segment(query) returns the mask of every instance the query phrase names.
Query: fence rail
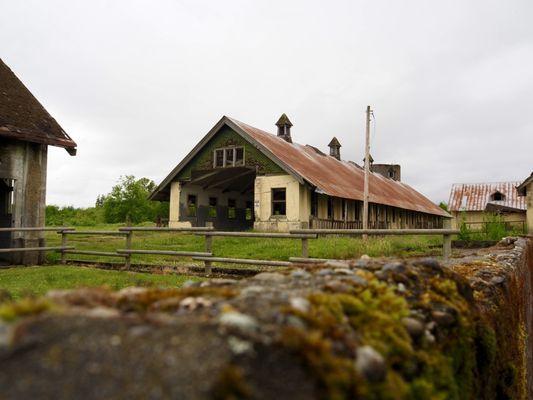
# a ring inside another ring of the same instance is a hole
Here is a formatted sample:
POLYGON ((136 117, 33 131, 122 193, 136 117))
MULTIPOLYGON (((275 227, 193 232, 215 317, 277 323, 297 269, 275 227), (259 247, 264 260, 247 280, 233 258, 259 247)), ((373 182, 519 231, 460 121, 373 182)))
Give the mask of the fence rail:
POLYGON ((123 227, 116 231, 99 230, 95 231, 77 231, 73 228, 66 227, 48 228, 2 228, 1 231, 21 231, 25 232, 38 231, 54 231, 61 235, 61 245, 50 247, 37 247, 0 249, 0 253, 9 253, 29 251, 58 251, 61 255, 61 263, 66 264, 68 254, 75 254, 124 258, 124 268, 128 270, 131 266, 131 259, 133 255, 164 255, 176 257, 189 257, 196 261, 203 261, 206 274, 211 274, 212 262, 240 264, 247 265, 288 266, 298 263, 318 263, 327 261, 327 259, 309 257, 309 240, 316 239, 320 236, 335 235, 341 236, 384 235, 438 235, 443 236, 443 257, 446 261, 451 256, 451 235, 458 234, 460 230, 452 229, 300 229, 292 230, 287 233, 265 232, 236 232, 216 231, 210 227, 177 228, 145 227, 123 227), (299 257, 290 257, 288 261, 270 260, 261 260, 225 257, 221 255, 215 255, 213 251, 213 241, 215 237, 262 238, 301 240, 301 253, 299 257), (149 249, 132 249, 134 233, 141 233, 143 232, 162 232, 191 234, 204 237, 204 251, 181 251, 149 249), (125 238, 125 248, 118 249, 113 252, 93 250, 79 250, 69 244, 68 237, 72 235, 85 236, 116 236, 125 238))
POLYGON ((75 228, 65 227, 13 227, 9 228, 0 228, 0 232, 47 232, 54 231, 58 232, 66 230, 72 230, 75 228))

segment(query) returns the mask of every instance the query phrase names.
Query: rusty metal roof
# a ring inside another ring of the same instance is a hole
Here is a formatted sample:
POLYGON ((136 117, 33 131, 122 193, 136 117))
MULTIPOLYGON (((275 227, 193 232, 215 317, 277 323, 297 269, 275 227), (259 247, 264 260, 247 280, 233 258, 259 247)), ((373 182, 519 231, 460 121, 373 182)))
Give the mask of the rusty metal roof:
MULTIPOLYGON (((350 161, 341 161, 320 151, 313 146, 290 143, 279 137, 229 117, 224 116, 215 125, 161 183, 149 197, 153 200, 168 200, 170 193, 170 184, 178 174, 224 125, 228 126, 247 140, 298 180, 302 184, 306 182, 315 187, 317 192, 336 197, 363 201, 364 172, 362 168, 350 161)), ((373 203, 382 204, 409 210, 447 217, 451 216, 424 196, 406 184, 386 178, 379 174, 370 172, 369 185, 369 201, 373 203)))
MULTIPOLYGON (((297 143, 289 143, 273 134, 266 132, 234 119, 228 118, 234 123, 273 154, 286 165, 319 191, 331 196, 363 201, 364 172, 362 168, 351 162, 338 160, 334 157, 316 151, 314 147, 307 145, 301 145, 297 143)), ((369 188, 369 202, 383 204, 404 209, 449 217, 447 213, 427 198, 406 184, 389 179, 375 173, 370 173, 369 188)))
POLYGON ((488 208, 490 209, 499 206, 506 209, 511 209, 519 211, 527 210, 525 197, 519 195, 517 189, 521 182, 519 181, 511 182, 481 183, 458 183, 452 185, 448 207, 449 211, 484 211, 488 208), (504 196, 503 200, 494 200, 493 195, 498 192, 504 196))
POLYGON ((50 115, 39 102, 0 58, 0 137, 4 137, 17 140, 58 146, 66 148, 69 153, 74 155, 76 151, 76 144, 50 115))

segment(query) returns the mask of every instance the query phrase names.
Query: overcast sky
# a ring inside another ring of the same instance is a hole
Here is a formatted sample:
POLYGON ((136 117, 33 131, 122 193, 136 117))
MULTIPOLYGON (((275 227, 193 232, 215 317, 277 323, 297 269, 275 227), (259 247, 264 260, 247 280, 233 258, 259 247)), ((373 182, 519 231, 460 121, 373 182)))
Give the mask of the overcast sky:
POLYGON ((293 141, 326 149, 333 135, 342 143, 342 158, 362 162, 364 141, 364 111, 368 103, 375 109, 376 123, 372 133, 371 152, 376 162, 401 163, 403 180, 436 202, 447 199, 452 182, 523 180, 533 171, 533 0, 387 1, 202 1, 154 0, 148 1, 0 0, 0 56, 78 144, 78 156, 70 157, 63 149, 49 148, 48 204, 92 206, 98 194, 107 193, 120 175, 131 174, 160 182, 224 114, 273 133, 280 113, 287 113, 294 125, 292 129, 293 141))

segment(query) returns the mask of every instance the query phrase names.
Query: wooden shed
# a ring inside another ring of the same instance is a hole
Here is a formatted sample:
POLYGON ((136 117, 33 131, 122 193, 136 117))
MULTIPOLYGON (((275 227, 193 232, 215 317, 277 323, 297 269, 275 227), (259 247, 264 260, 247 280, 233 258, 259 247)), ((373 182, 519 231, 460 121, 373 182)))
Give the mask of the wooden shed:
MULTIPOLYGON (((65 148, 71 156, 76 154, 76 144, 51 116, 4 62, 0 59, 0 228, 23 227, 44 227, 47 166, 47 147, 51 145, 65 148)), ((8 232, 0 232, 0 248, 19 247, 36 247, 44 240, 41 233, 35 232, 16 233, 8 232)), ((0 255, 0 262, 31 264, 39 262, 38 253, 30 252, 0 255)))

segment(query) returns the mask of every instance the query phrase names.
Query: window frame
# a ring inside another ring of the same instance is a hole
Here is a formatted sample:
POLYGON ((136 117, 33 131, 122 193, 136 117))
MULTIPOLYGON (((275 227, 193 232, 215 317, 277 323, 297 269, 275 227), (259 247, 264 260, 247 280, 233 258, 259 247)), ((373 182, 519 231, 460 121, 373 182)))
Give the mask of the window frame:
POLYGON ((271 215, 277 217, 286 217, 287 213, 287 191, 286 187, 280 187, 276 188, 271 188, 271 215), (276 191, 279 191, 284 193, 284 199, 282 200, 275 200, 275 195, 274 195, 276 191), (275 213, 276 205, 281 204, 283 204, 284 213, 275 214, 277 213, 275 213))
POLYGON ((214 150, 213 163, 213 167, 216 168, 223 168, 225 163, 225 150, 221 148, 222 149, 216 149, 214 150), (220 152, 222 153, 222 157, 221 162, 222 160, 222 165, 217 165, 218 158, 217 157, 217 153, 218 153, 220 152))
POLYGON ((506 199, 506 195, 501 192, 497 190, 498 191, 493 192, 491 196, 491 201, 505 201, 506 199), (498 199, 495 197, 499 197, 498 199))
POLYGON ((213 196, 209 196, 211 197, 208 197, 208 218, 217 218, 218 214, 217 212, 218 202, 218 198, 213 196), (212 203, 211 200, 214 199, 214 205, 210 204, 212 203))
POLYGON ((233 220, 237 218, 237 200, 234 198, 228 198, 227 201, 228 206, 227 207, 227 218, 231 220, 233 220), (231 202, 233 202, 233 206, 230 205, 231 202))
POLYGON ((253 201, 247 200, 245 206, 245 220, 248 221, 252 221, 253 219, 254 214, 253 216, 254 211, 253 206, 253 201))
POLYGON ((244 146, 228 146, 224 147, 220 147, 213 150, 213 168, 224 168, 240 166, 244 166, 245 164, 246 151, 244 146), (217 165, 217 153, 222 151, 222 165, 217 165), (231 150, 232 156, 232 160, 230 164, 228 164, 227 152, 231 150), (239 161, 237 161, 237 150, 242 150, 242 159, 239 161))
POLYGON ((188 194, 187 197, 187 204, 186 202, 187 208, 187 217, 197 217, 198 207, 198 196, 195 194, 188 194), (190 202, 191 198, 194 198, 194 202, 190 202), (193 207, 195 208, 191 209, 191 205, 195 206, 193 207))

